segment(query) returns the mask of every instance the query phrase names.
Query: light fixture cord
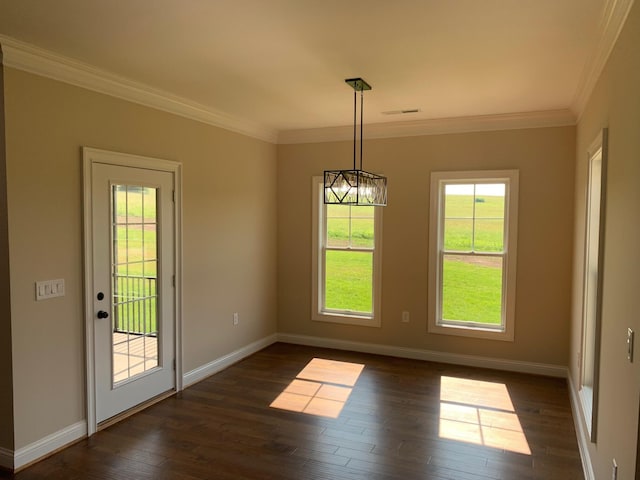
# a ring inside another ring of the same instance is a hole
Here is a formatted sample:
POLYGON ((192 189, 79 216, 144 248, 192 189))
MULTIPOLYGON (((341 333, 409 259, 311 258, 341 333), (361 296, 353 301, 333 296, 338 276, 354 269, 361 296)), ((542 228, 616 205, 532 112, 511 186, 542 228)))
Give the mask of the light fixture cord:
POLYGON ((354 136, 353 143, 353 170, 356 170, 356 132, 357 110, 357 90, 354 89, 354 113, 353 130, 354 128, 353 135, 354 136))
POLYGON ((360 121, 360 169, 363 170, 363 159, 362 161, 363 155, 363 101, 363 92, 364 88, 362 84, 361 86, 361 100, 360 121))

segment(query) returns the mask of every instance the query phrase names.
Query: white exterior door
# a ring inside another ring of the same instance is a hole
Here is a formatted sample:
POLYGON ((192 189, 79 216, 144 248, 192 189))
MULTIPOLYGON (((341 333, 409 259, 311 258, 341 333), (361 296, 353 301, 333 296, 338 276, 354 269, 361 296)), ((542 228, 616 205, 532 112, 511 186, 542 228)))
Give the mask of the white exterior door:
POLYGON ((95 422, 99 423, 169 390, 176 388, 175 365, 175 230, 176 226, 174 202, 175 176, 173 172, 94 162, 89 166, 90 174, 91 242, 85 246, 92 249, 91 290, 87 292, 87 312, 91 312, 93 336, 93 360, 95 388, 95 422))

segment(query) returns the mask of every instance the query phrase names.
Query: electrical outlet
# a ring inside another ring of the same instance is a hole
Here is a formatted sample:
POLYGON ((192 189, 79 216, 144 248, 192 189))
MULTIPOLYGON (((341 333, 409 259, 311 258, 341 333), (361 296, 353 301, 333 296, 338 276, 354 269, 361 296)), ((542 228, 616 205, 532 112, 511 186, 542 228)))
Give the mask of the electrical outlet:
POLYGON ((403 311, 402 314, 402 322, 407 323, 410 321, 410 313, 407 311, 403 311))
POLYGON ((616 461, 614 457, 613 461, 612 470, 612 480, 617 480, 618 476, 618 466, 616 461))
POLYGON ((234 312, 233 315, 233 325, 238 325, 239 321, 239 314, 236 312, 234 312))

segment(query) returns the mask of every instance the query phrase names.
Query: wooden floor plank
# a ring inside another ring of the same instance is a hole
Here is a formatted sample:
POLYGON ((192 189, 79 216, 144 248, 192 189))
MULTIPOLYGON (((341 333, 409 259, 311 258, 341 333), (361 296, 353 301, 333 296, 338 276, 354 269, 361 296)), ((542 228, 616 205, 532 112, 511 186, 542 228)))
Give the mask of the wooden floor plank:
POLYGON ((131 479, 232 479, 391 480, 395 479, 472 480, 583 479, 565 380, 552 378, 277 343, 179 393, 152 406, 16 474, 0 473, 0 479, 83 479, 90 480, 131 479), (298 397, 280 397, 284 392, 298 397))

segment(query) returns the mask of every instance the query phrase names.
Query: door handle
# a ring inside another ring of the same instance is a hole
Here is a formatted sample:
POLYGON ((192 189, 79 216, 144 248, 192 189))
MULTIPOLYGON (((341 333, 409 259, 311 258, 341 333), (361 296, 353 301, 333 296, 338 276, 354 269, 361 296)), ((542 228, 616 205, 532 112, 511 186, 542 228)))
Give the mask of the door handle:
POLYGON ((101 310, 99 312, 98 310, 97 317, 100 319, 104 319, 109 317, 109 316, 108 312, 101 310))

